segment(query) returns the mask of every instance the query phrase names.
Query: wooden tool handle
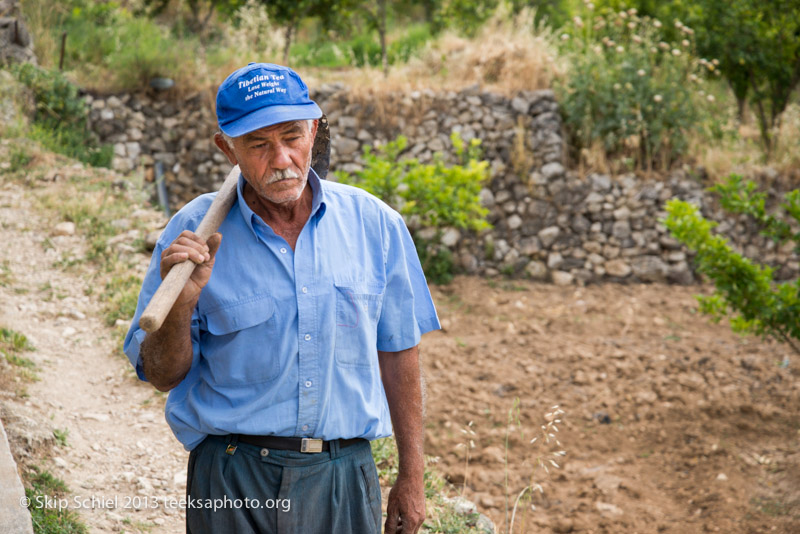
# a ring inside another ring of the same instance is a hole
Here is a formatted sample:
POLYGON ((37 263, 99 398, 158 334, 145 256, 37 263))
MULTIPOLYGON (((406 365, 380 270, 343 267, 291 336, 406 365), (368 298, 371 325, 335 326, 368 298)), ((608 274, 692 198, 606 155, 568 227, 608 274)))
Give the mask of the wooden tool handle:
MULTIPOLYGON (((189 259, 172 267, 149 302, 139 321, 139 326, 148 333, 156 332, 161 326, 197 265, 189 259)), ((237 164, 230 172, 195 232, 199 237, 205 241, 215 233, 227 215, 237 196, 237 189, 238 179, 240 172, 237 164)))

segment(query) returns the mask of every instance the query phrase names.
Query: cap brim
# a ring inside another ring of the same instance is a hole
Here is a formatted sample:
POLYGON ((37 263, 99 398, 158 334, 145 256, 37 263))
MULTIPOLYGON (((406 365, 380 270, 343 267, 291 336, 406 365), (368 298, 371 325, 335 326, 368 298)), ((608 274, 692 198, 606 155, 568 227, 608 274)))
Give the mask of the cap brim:
POLYGON ((247 115, 229 123, 220 125, 221 131, 230 137, 238 137, 259 129, 285 122, 300 120, 319 119, 322 115, 322 111, 314 101, 306 104, 284 105, 275 105, 259 109, 247 115))

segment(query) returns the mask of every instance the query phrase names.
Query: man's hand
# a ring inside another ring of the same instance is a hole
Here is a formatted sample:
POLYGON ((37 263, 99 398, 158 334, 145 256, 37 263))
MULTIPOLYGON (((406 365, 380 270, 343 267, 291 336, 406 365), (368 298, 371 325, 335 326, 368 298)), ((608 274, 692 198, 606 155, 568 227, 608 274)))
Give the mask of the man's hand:
POLYGON ((425 518, 423 435, 422 417, 423 419, 422 392, 418 346, 398 352, 378 352, 382 378, 396 438, 399 460, 399 472, 397 480, 390 492, 387 505, 387 518, 385 524, 385 534, 413 534, 418 532, 425 518))
POLYGON ((412 534, 417 533, 424 521, 426 514, 426 507, 423 480, 418 481, 398 476, 396 483, 391 489, 388 497, 387 510, 387 518, 385 524, 385 534, 412 534))
POLYGON ((147 335, 142 344, 140 354, 144 373, 148 381, 159 390, 165 392, 177 386, 190 370, 193 357, 193 350, 191 342, 191 318, 201 292, 210 278, 216 254, 221 242, 221 234, 215 233, 208 239, 207 244, 194 233, 188 230, 181 233, 161 254, 160 272, 162 280, 174 266, 188 259, 198 264, 166 318, 160 329, 147 335))
POLYGON ((175 265, 188 259, 198 264, 176 302, 189 302, 196 301, 200 293, 209 280, 213 268, 215 256, 221 242, 221 233, 216 233, 209 237, 207 243, 194 233, 185 229, 162 253, 160 264, 160 273, 162 280, 175 265))

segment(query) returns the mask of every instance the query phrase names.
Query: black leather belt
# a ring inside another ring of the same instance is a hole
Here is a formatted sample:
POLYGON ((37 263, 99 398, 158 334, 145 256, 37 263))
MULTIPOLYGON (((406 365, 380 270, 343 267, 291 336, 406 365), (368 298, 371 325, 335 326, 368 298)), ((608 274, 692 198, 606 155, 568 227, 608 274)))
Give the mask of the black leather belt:
MULTIPOLYGON (((320 439, 292 437, 246 435, 238 434, 238 441, 249 444, 269 449, 282 450, 289 450, 307 453, 317 453, 329 450, 331 441, 325 441, 320 439)), ((362 438, 353 438, 347 439, 332 440, 338 442, 339 448, 344 448, 358 443, 368 441, 362 438)))

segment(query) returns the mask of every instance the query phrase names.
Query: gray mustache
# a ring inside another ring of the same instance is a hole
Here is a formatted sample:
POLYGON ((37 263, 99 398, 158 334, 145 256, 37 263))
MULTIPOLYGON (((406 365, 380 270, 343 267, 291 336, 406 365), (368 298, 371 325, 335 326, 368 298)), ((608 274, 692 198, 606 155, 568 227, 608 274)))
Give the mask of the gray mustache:
POLYGON ((284 169, 276 171, 270 176, 268 180, 268 184, 274 183, 281 180, 288 179, 292 179, 299 178, 299 174, 291 169, 284 169))

